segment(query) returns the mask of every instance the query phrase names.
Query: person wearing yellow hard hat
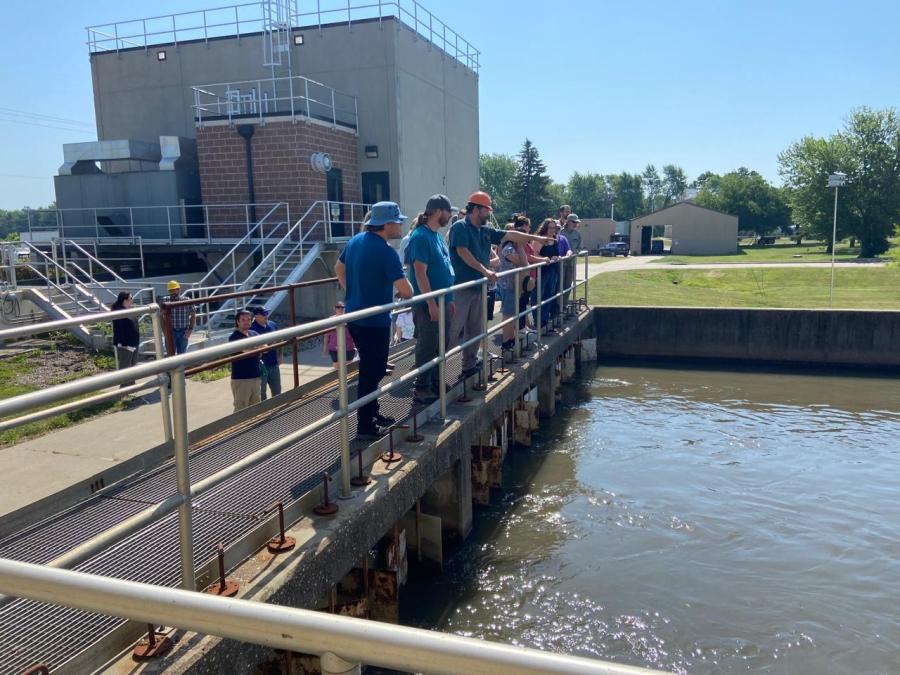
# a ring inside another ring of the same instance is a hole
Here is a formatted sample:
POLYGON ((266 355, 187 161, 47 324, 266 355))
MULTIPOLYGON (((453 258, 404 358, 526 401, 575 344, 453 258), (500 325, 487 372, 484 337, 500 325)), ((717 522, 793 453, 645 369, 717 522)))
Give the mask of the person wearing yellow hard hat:
MULTIPOLYGON (((189 339, 196 322, 196 314, 193 305, 182 305, 170 308, 168 315, 171 326, 171 332, 173 340, 174 354, 180 354, 186 352, 189 339)), ((163 298, 163 303, 173 303, 182 299, 180 294, 181 286, 177 280, 170 280, 167 284, 168 295, 163 298)))

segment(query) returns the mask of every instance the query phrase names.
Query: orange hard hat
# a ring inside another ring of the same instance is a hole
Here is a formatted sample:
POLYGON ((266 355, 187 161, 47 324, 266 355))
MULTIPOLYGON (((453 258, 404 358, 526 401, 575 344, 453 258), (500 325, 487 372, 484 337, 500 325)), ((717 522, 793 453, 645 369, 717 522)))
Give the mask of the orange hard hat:
POLYGON ((492 211, 492 200, 489 194, 483 191, 476 191, 469 196, 467 201, 468 203, 487 208, 492 211))

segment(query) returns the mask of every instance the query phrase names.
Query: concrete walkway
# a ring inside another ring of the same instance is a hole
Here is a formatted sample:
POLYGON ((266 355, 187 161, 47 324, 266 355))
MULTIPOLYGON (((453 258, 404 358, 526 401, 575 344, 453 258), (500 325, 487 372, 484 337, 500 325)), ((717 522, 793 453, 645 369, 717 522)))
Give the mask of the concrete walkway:
MULTIPOLYGON (((100 416, 0 450, 0 456, 4 469, 0 484, 0 517, 85 480, 112 466, 155 447, 164 441, 159 395, 153 392, 146 396, 147 403, 136 402, 128 409, 100 416)), ((234 406, 228 377, 212 382, 187 381, 188 425, 191 430, 207 425, 232 413, 234 406)), ((305 383, 331 371, 330 359, 317 349, 300 352, 300 384, 305 383)), ((292 364, 282 364, 280 372, 284 391, 293 385, 292 364)))

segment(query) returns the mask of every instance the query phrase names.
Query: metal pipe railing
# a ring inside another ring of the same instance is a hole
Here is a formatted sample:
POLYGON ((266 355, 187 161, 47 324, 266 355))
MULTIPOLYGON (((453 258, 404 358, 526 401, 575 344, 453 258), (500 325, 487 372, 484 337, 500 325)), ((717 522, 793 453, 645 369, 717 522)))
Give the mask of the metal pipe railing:
MULTIPOLYGON (((174 397, 174 440, 179 492, 133 516, 100 535, 85 542, 49 563, 53 567, 72 567, 176 509, 180 509, 182 586, 193 588, 193 569, 190 504, 192 499, 336 421, 341 421, 342 483, 349 485, 349 433, 345 433, 346 417, 367 403, 405 384, 434 367, 445 368, 446 360, 470 345, 480 341, 484 347, 489 336, 511 320, 516 321, 528 311, 520 312, 496 326, 484 325, 480 333, 442 353, 430 361, 351 403, 347 402, 346 388, 340 396, 340 409, 323 417, 254 452, 220 471, 192 485, 189 478, 185 386, 185 369, 207 361, 244 354, 249 350, 268 348, 275 344, 296 340, 333 329, 338 330, 340 383, 346 385, 346 350, 340 348, 346 323, 397 309, 405 309, 428 299, 437 299, 442 306, 447 294, 470 288, 487 289, 487 279, 482 278, 417 296, 409 300, 365 309, 208 348, 200 352, 187 353, 150 363, 142 364, 124 370, 62 384, 40 391, 0 401, 0 417, 142 377, 160 376, 167 372, 171 378, 174 397)), ((536 267, 539 279, 542 267, 552 263, 542 262, 502 272, 496 276, 518 275, 536 267)), ((539 317, 544 304, 557 300, 565 289, 560 289, 560 293, 539 300, 536 308, 539 317)), ((440 387, 441 411, 446 412, 446 390, 440 387)), ((168 429, 167 406, 163 397, 164 426, 168 429)), ((199 300, 182 300, 170 305, 194 304, 199 300)), ((564 259, 560 264, 574 264, 575 260, 564 259)), ((580 284, 573 278, 572 292, 580 284)), ((137 308, 114 314, 133 313, 137 308)), ((581 284, 588 285, 586 275, 581 284)), ((305 284, 323 283, 329 279, 305 284)), ((350 491, 342 489, 347 497, 350 491)))
POLYGON ((0 592, 40 601, 157 625, 174 626, 181 629, 296 652, 322 656, 322 673, 352 672, 365 664, 406 671, 455 675, 459 673, 494 675, 564 674, 605 675, 644 675, 654 672, 645 668, 503 644, 432 631, 308 610, 192 592, 0 559, 0 592))

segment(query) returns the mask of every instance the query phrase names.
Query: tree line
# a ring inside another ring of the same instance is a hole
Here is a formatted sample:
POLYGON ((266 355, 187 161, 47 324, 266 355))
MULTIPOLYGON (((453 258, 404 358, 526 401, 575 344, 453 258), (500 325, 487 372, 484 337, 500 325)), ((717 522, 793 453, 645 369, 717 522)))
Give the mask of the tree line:
POLYGON ((666 163, 660 170, 651 163, 640 173, 603 174, 574 172, 564 184, 551 180, 535 145, 527 137, 518 155, 484 154, 480 157, 481 185, 494 199, 496 217, 503 223, 512 213, 525 213, 535 222, 555 214, 559 205, 568 203, 581 218, 612 217, 617 220, 630 220, 688 199, 699 205, 738 216, 741 230, 760 236, 780 231, 796 236, 798 243, 806 236, 831 242, 834 190, 827 187, 827 175, 840 170, 848 175, 848 186, 841 189, 838 211, 838 240, 850 236, 860 241, 860 257, 871 257, 889 249, 888 239, 900 221, 900 122, 894 109, 880 110, 861 108, 852 111, 843 129, 827 138, 804 137, 777 156, 784 185, 774 186, 756 171, 743 167, 721 175, 706 171, 690 181, 681 166, 666 163))

